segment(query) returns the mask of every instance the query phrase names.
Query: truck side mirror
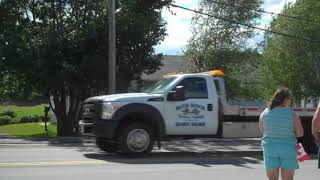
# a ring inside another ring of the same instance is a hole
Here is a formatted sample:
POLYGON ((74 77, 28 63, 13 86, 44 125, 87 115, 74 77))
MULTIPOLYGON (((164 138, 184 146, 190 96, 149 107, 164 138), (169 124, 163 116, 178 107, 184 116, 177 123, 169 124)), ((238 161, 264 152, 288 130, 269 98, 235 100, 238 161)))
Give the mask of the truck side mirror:
POLYGON ((167 100, 170 101, 181 101, 185 100, 185 95, 184 86, 177 86, 174 90, 170 91, 169 92, 167 96, 167 100))

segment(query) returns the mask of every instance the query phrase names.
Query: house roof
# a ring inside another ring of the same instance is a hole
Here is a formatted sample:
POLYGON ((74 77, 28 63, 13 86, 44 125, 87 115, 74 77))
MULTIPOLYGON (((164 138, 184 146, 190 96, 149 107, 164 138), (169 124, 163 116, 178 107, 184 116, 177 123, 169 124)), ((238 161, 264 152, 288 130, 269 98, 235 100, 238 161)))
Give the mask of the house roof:
POLYGON ((169 55, 164 55, 162 61, 163 65, 160 70, 159 70, 152 74, 148 75, 145 75, 147 74, 142 75, 142 79, 145 80, 150 81, 154 81, 158 80, 167 74, 172 73, 186 72, 187 68, 187 63, 183 56, 169 55))

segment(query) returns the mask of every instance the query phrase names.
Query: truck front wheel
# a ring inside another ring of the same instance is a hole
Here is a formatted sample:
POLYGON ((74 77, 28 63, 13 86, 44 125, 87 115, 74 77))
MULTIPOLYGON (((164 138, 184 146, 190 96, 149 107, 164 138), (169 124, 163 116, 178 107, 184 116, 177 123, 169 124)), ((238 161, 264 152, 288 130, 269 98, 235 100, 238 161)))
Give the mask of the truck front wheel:
POLYGON ((153 149, 154 143, 154 135, 153 137, 152 129, 148 126, 142 123, 132 123, 122 129, 120 136, 120 148, 123 153, 148 153, 153 149))

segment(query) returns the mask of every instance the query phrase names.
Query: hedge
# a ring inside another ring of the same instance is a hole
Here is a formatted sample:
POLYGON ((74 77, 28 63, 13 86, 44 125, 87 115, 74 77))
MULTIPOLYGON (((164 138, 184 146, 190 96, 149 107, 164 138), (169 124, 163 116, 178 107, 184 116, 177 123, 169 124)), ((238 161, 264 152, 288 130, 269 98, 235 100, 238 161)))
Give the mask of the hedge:
POLYGON ((7 110, 0 112, 0 116, 11 116, 9 117, 13 118, 17 117, 17 115, 15 111, 11 110, 7 110))
POLYGON ((27 115, 29 116, 25 116, 21 117, 19 123, 27 123, 36 122, 40 122, 41 118, 40 120, 40 116, 36 115, 27 115))
POLYGON ((0 116, 0 125, 6 125, 10 124, 13 120, 13 118, 7 115, 3 115, 5 116, 0 116))

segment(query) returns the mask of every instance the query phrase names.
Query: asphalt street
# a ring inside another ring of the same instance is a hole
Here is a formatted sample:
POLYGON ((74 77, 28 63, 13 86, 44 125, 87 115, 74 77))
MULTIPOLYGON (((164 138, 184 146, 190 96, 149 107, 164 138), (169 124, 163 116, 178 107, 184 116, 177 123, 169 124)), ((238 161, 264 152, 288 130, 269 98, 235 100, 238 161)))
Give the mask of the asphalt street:
MULTIPOLYGON (((266 179, 261 154, 253 152, 241 153, 224 151, 188 151, 192 144, 185 143, 181 144, 173 144, 172 147, 175 151, 169 149, 157 150, 149 155, 137 157, 127 157, 115 154, 107 154, 97 149, 91 145, 71 145, 49 144, 0 144, 0 180, 61 180, 65 179, 88 180, 117 180, 121 179, 158 180, 168 179, 199 180, 215 179, 222 180, 244 179, 249 180, 262 179, 266 179), (184 147, 188 150, 182 151, 176 151, 184 147)), ((300 168, 296 173, 296 179, 320 180, 320 170, 316 169, 317 161, 313 159, 300 164, 300 168)))

